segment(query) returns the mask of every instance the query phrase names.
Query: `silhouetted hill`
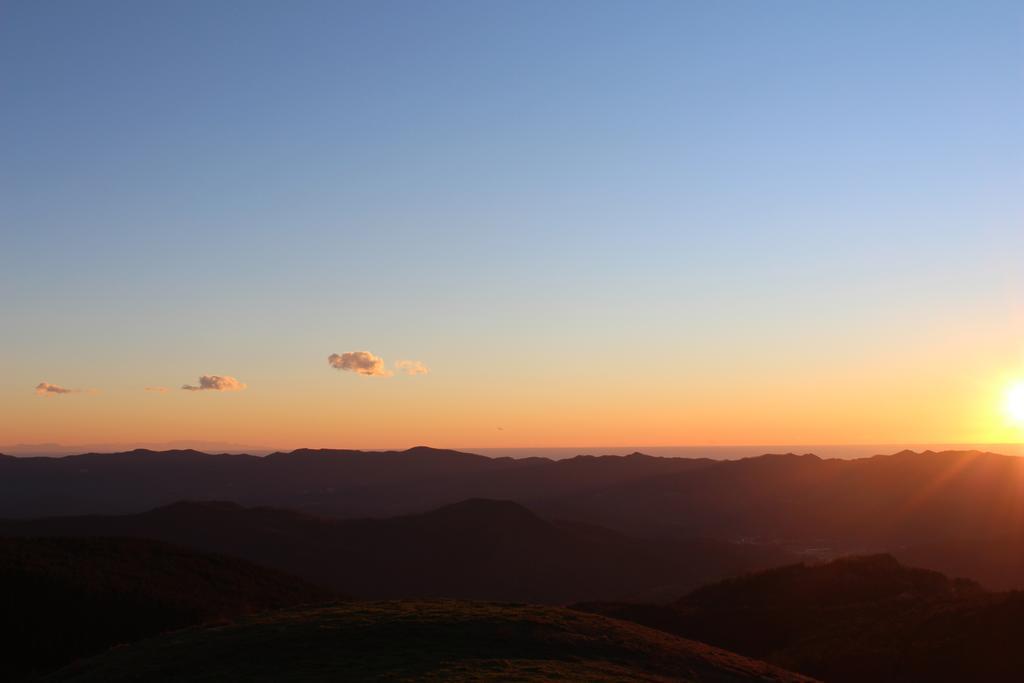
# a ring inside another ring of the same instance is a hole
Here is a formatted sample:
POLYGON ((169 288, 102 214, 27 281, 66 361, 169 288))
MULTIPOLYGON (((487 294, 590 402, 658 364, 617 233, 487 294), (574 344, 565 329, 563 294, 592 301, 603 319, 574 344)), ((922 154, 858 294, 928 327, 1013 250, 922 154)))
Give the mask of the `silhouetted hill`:
POLYGON ((403 603, 357 603, 291 610, 242 619, 225 627, 189 629, 117 649, 63 670, 47 680, 114 683, 139 680, 142 671, 147 681, 224 681, 447 680, 542 681, 561 680, 594 681, 797 682, 809 679, 745 657, 632 624, 560 608, 459 602, 407 602, 403 603))
POLYGON ((937 572, 904 567, 888 555, 840 559, 823 565, 793 565, 707 585, 670 605, 590 604, 578 608, 634 621, 723 647, 831 681, 1016 681, 1024 667, 1024 651, 1018 646, 1024 634, 1024 593, 987 593, 975 583, 961 579, 952 580, 937 572))
POLYGON ((975 538, 942 540, 910 545, 895 549, 893 553, 897 559, 907 565, 928 567, 952 576, 967 576, 994 590, 1020 589, 1024 585, 1024 537, 1016 533, 1001 533, 998 529, 992 532, 975 538))
POLYGON ((544 520, 516 503, 473 499, 421 514, 384 519, 340 520, 269 508, 248 508, 224 502, 177 503, 137 515, 76 517, 0 521, 0 536, 126 536, 154 538, 203 550, 229 554, 283 570, 361 598, 450 597, 560 603, 585 599, 657 599, 680 593, 711 580, 785 561, 788 555, 775 549, 707 540, 656 540, 632 538, 600 527, 544 520))
POLYGON ((0 538, 0 630, 4 635, 4 656, 0 668, 0 679, 9 680, 62 666, 77 658, 92 655, 114 645, 148 637, 164 631, 264 610, 330 599, 334 594, 304 581, 233 558, 200 553, 158 542, 138 539, 0 538))
POLYGON ((600 525, 634 536, 729 539, 751 543, 779 543, 823 557, 884 551, 1001 586, 1024 587, 1024 575, 1018 560, 988 545, 977 548, 976 541, 997 536, 1024 538, 1024 505, 1020 505, 1018 482, 1024 481, 1024 459, 979 452, 903 453, 856 460, 823 460, 812 455, 770 455, 734 461, 628 456, 579 457, 566 460, 494 458, 420 447, 398 452, 322 451, 303 450, 260 457, 237 455, 207 455, 193 451, 91 454, 61 458, 0 458, 0 517, 31 517, 60 514, 135 513, 179 500, 227 500, 247 506, 270 506, 341 518, 382 517, 421 512, 470 498, 514 500, 546 517, 600 525))

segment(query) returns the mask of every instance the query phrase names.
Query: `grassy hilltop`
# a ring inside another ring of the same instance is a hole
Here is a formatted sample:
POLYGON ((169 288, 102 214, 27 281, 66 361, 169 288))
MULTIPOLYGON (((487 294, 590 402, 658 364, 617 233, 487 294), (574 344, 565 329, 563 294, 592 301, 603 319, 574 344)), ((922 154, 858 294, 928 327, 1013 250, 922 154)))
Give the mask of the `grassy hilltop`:
POLYGON ((466 680, 539 681, 562 680, 618 681, 784 681, 793 683, 812 680, 729 652, 640 626, 562 608, 454 601, 342 603, 312 608, 296 608, 240 619, 233 624, 186 629, 117 649, 63 670, 48 679, 55 681, 187 681, 466 680))

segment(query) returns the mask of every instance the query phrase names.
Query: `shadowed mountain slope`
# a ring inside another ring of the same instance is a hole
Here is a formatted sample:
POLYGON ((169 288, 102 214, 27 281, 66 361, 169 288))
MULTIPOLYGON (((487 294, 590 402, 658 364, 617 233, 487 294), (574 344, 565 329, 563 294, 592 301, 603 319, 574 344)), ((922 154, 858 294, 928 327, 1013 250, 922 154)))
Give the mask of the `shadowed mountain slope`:
POLYGON ((786 561, 787 555, 775 549, 707 540, 665 541, 632 538, 598 527, 544 520, 516 503, 473 499, 421 514, 386 519, 340 520, 269 508, 244 508, 232 503, 178 503, 137 515, 76 517, 0 521, 0 536, 125 536, 153 538, 203 550, 228 554, 286 571, 361 598, 449 597, 559 603, 587 599, 658 599, 683 592, 707 581, 786 561))
POLYGON ((1024 633, 1024 593, 988 593, 971 581, 948 578, 936 572, 904 567, 887 555, 845 558, 818 566, 798 565, 778 568, 708 585, 669 605, 580 604, 578 608, 634 621, 732 650, 831 681, 920 681, 1015 680, 1024 666, 1024 654, 1018 645, 1024 633))
POLYGON ((1017 533, 1001 533, 997 531, 974 538, 941 540, 899 547, 891 552, 901 562, 907 565, 927 567, 951 576, 967 576, 994 590, 1011 590, 1024 588, 1024 536, 1017 533))
POLYGON ((406 602, 402 603, 357 603, 286 611, 243 619, 228 626, 189 629, 117 649, 66 669, 47 679, 52 681, 113 683, 138 680, 142 671, 147 681, 198 681, 221 680, 274 681, 399 680, 436 681, 526 681, 585 680, 591 681, 796 682, 811 680, 735 654, 636 625, 564 609, 547 607, 456 602, 406 602))
POLYGON ((91 655, 117 644, 151 636, 164 631, 274 608, 331 599, 335 594, 301 580, 233 558, 204 554, 154 541, 132 539, 0 538, 0 623, 4 637, 4 654, 0 677, 9 680, 59 667, 79 657, 91 655))

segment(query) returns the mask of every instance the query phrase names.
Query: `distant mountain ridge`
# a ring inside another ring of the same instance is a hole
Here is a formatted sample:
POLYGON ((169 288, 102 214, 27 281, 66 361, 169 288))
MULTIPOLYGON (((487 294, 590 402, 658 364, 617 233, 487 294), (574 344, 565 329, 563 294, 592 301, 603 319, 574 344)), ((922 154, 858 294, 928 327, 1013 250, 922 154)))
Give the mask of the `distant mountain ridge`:
POLYGON ((211 455, 192 450, 162 451, 137 450, 121 453, 92 453, 56 458, 0 458, 0 517, 30 517, 46 515, 138 512, 183 499, 230 500, 245 505, 271 505, 342 517, 383 516, 422 511, 473 497, 520 500, 563 495, 588 488, 689 469, 712 461, 632 456, 583 456, 566 460, 496 458, 419 446, 402 451, 299 450, 260 457, 244 455, 211 455))
POLYGON ((109 443, 97 443, 82 445, 68 445, 57 443, 25 443, 0 445, 0 452, 22 457, 60 457, 85 453, 107 453, 124 452, 140 449, 159 451, 164 450, 179 450, 192 449, 208 453, 221 453, 265 455, 276 449, 259 446, 217 441, 180 439, 171 441, 127 444, 109 443))

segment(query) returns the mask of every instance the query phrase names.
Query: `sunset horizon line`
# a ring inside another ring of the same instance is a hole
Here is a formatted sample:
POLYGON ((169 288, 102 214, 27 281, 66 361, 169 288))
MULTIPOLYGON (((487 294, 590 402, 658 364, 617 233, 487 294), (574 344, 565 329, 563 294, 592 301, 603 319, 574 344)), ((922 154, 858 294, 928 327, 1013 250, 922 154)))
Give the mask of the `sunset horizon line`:
POLYGON ((138 441, 82 443, 40 442, 17 443, 0 445, 0 454, 29 456, 37 454, 61 456, 91 453, 110 453, 140 450, 159 452, 191 450, 208 454, 228 454, 264 456, 273 453, 288 453, 298 451, 349 451, 371 453, 403 452, 419 449, 460 452, 495 457, 518 452, 544 458, 543 452, 596 456, 607 455, 621 456, 636 453, 661 457, 684 457, 663 453, 671 450, 686 451, 696 457, 702 449, 712 452, 751 450, 750 454, 733 453, 736 458, 771 454, 815 455, 826 458, 831 457, 826 451, 830 449, 863 449, 862 453, 847 455, 844 459, 877 455, 891 455, 908 450, 917 453, 956 451, 977 451, 1017 457, 1024 456, 1024 442, 862 442, 808 443, 651 444, 488 446, 449 446, 420 442, 409 445, 381 447, 332 445, 273 446, 211 441, 199 439, 182 439, 166 441, 138 441))

